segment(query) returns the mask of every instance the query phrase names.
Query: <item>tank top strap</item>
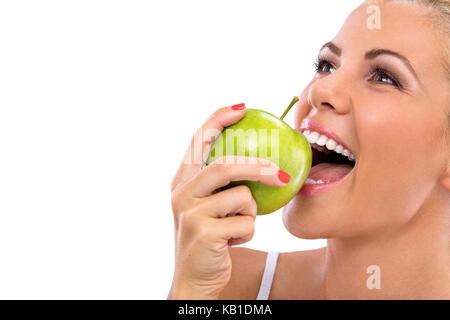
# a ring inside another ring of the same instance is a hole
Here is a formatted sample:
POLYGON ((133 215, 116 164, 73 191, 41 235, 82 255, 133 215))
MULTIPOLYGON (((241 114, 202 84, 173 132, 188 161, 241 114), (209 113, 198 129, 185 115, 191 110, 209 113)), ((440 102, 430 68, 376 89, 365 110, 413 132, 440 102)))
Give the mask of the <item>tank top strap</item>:
POLYGON ((274 275, 279 254, 279 252, 276 252, 272 251, 267 254, 265 267, 261 282, 261 283, 258 295, 256 299, 257 300, 268 300, 271 288, 274 275))

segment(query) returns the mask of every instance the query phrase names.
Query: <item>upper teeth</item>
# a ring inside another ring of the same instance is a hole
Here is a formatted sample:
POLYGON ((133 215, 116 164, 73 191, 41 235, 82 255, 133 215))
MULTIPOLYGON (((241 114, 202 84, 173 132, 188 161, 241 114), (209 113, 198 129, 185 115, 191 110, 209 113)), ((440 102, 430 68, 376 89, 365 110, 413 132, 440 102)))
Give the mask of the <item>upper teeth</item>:
POLYGON ((322 147, 325 146, 328 150, 333 151, 346 157, 351 161, 355 161, 355 156, 350 151, 339 144, 334 140, 328 137, 327 136, 314 131, 306 130, 303 133, 304 137, 305 136, 312 146, 315 144, 322 147))

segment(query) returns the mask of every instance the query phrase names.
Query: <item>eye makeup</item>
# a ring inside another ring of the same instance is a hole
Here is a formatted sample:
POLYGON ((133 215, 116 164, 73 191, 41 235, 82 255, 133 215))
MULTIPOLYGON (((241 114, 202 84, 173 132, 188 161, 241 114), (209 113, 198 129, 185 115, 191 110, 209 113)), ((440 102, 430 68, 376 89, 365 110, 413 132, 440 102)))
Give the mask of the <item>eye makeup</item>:
MULTIPOLYGON (((396 70, 388 64, 377 61, 373 60, 375 61, 370 61, 370 66, 369 70, 365 75, 365 79, 375 84, 386 85, 390 85, 399 90, 403 91, 407 89, 406 82, 403 76, 400 76, 398 72, 394 71, 396 70)), ((334 73, 337 69, 334 63, 329 60, 322 52, 318 57, 314 63, 315 72, 320 74, 334 73)))
POLYGON ((331 70, 335 71, 336 69, 330 62, 325 59, 321 58, 317 58, 317 59, 314 63, 315 71, 317 72, 324 73, 331 72, 331 70))
POLYGON ((366 75, 366 79, 374 83, 379 83, 383 85, 391 85, 403 92, 407 92, 413 87, 416 82, 418 83, 417 77, 411 73, 411 71, 398 59, 392 56, 385 55, 380 57, 373 60, 369 60, 370 65, 370 69, 366 75))
POLYGON ((403 91, 404 87, 401 80, 399 80, 400 78, 395 75, 395 74, 384 67, 376 64, 371 69, 368 75, 367 79, 370 81, 377 82, 381 84, 385 84, 392 85, 399 89, 403 91))

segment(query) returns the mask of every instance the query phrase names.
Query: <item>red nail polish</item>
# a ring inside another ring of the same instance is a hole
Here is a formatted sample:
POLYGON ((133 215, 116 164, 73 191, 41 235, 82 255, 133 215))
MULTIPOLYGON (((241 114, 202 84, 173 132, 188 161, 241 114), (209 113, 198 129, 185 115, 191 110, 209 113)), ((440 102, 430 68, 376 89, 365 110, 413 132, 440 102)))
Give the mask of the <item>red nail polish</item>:
POLYGON ((286 184, 290 181, 291 178, 289 174, 281 170, 279 170, 278 173, 278 177, 280 181, 286 184))
POLYGON ((245 108, 245 103, 240 103, 242 104, 237 104, 230 107, 233 111, 237 111, 244 110, 245 108))

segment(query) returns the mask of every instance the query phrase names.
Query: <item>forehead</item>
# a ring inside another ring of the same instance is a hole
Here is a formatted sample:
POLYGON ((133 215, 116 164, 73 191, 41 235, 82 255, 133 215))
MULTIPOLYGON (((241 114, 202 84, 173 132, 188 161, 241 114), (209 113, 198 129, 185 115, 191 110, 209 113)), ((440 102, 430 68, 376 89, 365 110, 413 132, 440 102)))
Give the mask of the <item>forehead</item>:
POLYGON ((399 1, 400 2, 371 2, 365 3, 352 12, 333 41, 337 45, 342 48, 343 54, 349 53, 354 53, 360 55, 369 50, 376 48, 380 48, 389 49, 400 53, 405 56, 410 60, 415 68, 425 63, 429 67, 429 63, 443 58, 443 47, 442 45, 445 40, 441 34, 436 32, 432 19, 428 14, 428 9, 399 1), (374 27, 374 17, 379 12, 379 28, 374 27), (369 10, 370 6, 375 7, 375 11, 369 10))

